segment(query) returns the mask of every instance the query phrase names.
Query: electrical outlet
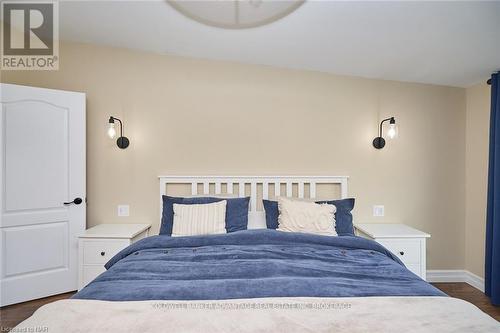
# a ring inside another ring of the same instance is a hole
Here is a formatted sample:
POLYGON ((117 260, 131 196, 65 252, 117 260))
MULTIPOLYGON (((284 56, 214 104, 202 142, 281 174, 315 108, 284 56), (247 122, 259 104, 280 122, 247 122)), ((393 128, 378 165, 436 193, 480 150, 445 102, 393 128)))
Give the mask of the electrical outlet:
POLYGON ((125 217, 129 216, 129 205, 118 205, 117 213, 119 217, 125 217))
POLYGON ((383 217, 384 215, 384 206, 382 205, 374 205, 373 208, 373 216, 376 217, 383 217))

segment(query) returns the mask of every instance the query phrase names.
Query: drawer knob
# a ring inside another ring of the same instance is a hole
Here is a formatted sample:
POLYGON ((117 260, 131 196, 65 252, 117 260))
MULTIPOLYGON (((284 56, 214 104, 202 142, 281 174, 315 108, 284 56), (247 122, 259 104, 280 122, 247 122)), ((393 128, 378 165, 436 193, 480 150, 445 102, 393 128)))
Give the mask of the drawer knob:
POLYGON ((105 252, 103 251, 99 254, 101 254, 101 256, 105 256, 105 252))
POLYGON ((399 253, 400 255, 404 255, 404 251, 400 251, 399 253))

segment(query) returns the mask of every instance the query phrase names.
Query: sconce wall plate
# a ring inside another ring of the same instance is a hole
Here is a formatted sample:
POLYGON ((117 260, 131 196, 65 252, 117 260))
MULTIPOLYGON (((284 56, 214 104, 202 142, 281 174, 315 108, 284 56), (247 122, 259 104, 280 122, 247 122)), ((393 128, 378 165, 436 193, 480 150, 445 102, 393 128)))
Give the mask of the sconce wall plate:
POLYGON ((117 140, 117 146, 122 149, 124 149, 128 147, 130 142, 129 143, 129 139, 126 137, 119 137, 117 140))
POLYGON ((382 137, 375 137, 373 141, 373 146, 377 149, 382 149, 385 145, 386 142, 384 138, 382 137))

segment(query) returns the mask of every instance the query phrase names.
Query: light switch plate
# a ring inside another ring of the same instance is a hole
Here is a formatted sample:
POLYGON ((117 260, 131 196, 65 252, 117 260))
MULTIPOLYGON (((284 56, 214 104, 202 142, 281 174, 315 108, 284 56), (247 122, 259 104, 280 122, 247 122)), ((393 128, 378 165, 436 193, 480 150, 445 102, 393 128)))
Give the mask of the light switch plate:
POLYGON ((117 213, 119 217, 125 217, 129 216, 129 205, 118 205, 117 213))
POLYGON ((384 209, 385 209, 383 205, 374 205, 373 208, 373 216, 376 217, 383 217, 384 215, 384 209))

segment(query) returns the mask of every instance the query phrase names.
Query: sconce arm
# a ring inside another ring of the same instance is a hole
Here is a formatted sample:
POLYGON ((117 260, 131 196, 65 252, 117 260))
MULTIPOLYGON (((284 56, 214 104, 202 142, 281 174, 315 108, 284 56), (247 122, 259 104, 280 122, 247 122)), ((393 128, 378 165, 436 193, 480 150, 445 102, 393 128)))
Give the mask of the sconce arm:
POLYGON ((120 126, 120 137, 123 137, 123 126, 122 121, 118 118, 111 116, 110 117, 110 123, 111 121, 111 120, 115 120, 119 122, 120 126))
POLYGON ((389 121, 394 117, 390 117, 390 118, 385 119, 380 122, 379 129, 379 137, 382 137, 383 129, 383 123, 387 121, 389 121))

